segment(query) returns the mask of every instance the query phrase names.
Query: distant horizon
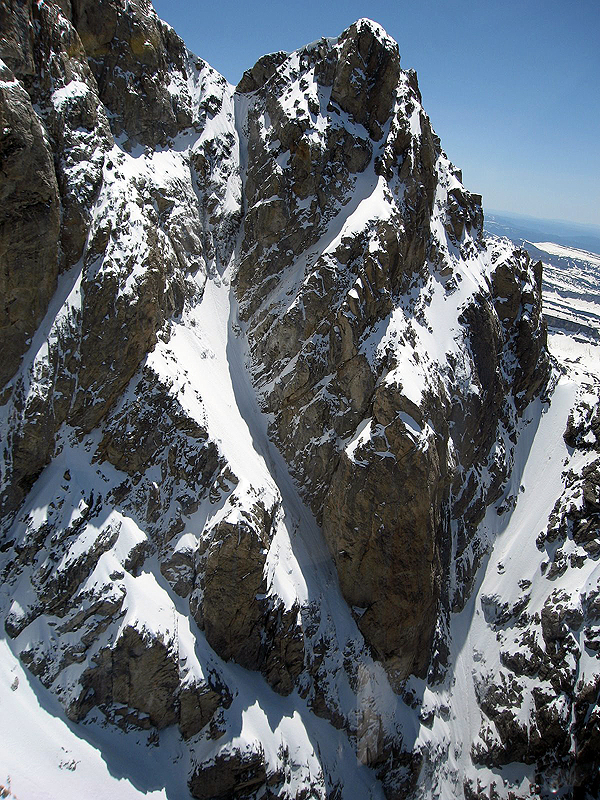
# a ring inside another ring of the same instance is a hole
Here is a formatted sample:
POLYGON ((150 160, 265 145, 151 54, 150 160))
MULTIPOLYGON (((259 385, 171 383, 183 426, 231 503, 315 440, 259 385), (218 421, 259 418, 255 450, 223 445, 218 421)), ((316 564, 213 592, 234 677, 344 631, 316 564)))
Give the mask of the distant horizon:
POLYGON ((551 242, 557 245, 593 254, 600 255, 600 226, 578 223, 557 219, 550 220, 512 212, 488 209, 484 208, 484 230, 489 233, 501 236, 506 236, 516 243, 527 242, 534 245, 543 242, 551 242))
POLYGON ((233 0, 222 0, 217 4, 202 4, 197 0, 154 0, 157 14, 171 24, 191 50, 234 84, 264 54, 279 50, 291 52, 323 36, 337 36, 358 18, 367 17, 379 23, 399 44, 402 67, 416 69, 425 109, 449 159, 461 169, 466 188, 483 196, 484 207, 507 208, 530 217, 579 224, 600 225, 600 100, 600 49, 597 44, 599 17, 597 0, 585 0, 568 7, 557 0, 508 0, 501 4, 480 3, 475 0, 424 0, 417 4, 399 0, 348 0, 345 4, 326 6, 315 0, 305 0, 302 6, 256 0, 251 4, 233 0))
POLYGON ((600 236, 600 224, 590 223, 584 223, 558 218, 541 217, 514 211, 507 209, 498 209, 487 207, 484 202, 483 207, 484 215, 495 215, 504 216, 508 218, 513 218, 522 219, 526 221, 564 225, 570 227, 580 228, 584 231, 590 232, 600 236))

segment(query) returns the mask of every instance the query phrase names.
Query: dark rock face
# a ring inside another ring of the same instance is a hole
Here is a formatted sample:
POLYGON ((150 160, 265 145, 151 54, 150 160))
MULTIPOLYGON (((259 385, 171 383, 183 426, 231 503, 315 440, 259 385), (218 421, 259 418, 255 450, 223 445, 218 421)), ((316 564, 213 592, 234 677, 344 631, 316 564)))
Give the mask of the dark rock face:
POLYGON ((373 140, 378 141, 383 133, 382 127, 389 119, 400 76, 400 59, 397 46, 393 46, 391 40, 384 41, 380 30, 362 20, 348 28, 339 38, 337 58, 334 64, 328 59, 320 64, 317 74, 322 85, 331 85, 331 101, 349 114, 358 123, 365 127, 373 140), (365 103, 366 96, 370 102, 365 103))
POLYGON ((231 753, 220 755, 215 759, 214 764, 205 764, 190 778, 189 787, 192 795, 200 800, 209 800, 209 798, 236 798, 250 795, 253 791, 267 783, 267 774, 263 752, 246 752, 234 751, 231 753))
POLYGON ((245 71, 242 78, 235 90, 241 94, 251 93, 264 86, 267 81, 274 75, 278 68, 286 59, 288 54, 283 50, 261 57, 251 69, 245 71))
POLYGON ((124 720, 131 724, 136 716, 139 727, 154 726, 159 729, 178 722, 174 701, 174 696, 179 684, 179 672, 177 662, 168 646, 159 640, 145 638, 134 628, 125 628, 114 646, 100 652, 93 667, 83 674, 81 682, 86 691, 85 697, 88 702, 81 703, 77 709, 71 709, 71 714, 77 719, 82 719, 91 707, 116 704, 121 704, 126 708, 121 711, 124 720))
POLYGON ((298 608, 285 609, 283 605, 268 598, 265 564, 273 533, 273 518, 277 508, 267 510, 260 501, 252 509, 240 512, 240 518, 234 523, 225 519, 209 531, 202 547, 198 550, 196 571, 198 576, 195 592, 190 599, 191 612, 213 649, 225 660, 232 659, 246 668, 261 670, 272 687, 281 694, 289 694, 304 666, 304 645, 302 631, 298 623, 298 608))
POLYGON ((55 290, 59 267, 59 253, 60 205, 53 159, 39 119, 33 110, 29 96, 8 68, 4 67, 0 75, 0 124, 2 132, 0 143, 0 165, 2 181, 0 185, 0 292, 3 297, 0 322, 0 345, 4 354, 0 371, 0 386, 4 386, 14 374, 55 290))
POLYGON ((441 504, 443 489, 443 478, 433 435, 423 447, 415 446, 415 439, 396 415, 393 393, 386 390, 384 399, 376 393, 373 403, 372 436, 354 451, 352 459, 343 454, 332 480, 323 515, 323 526, 340 578, 340 585, 347 602, 357 611, 359 628, 392 675, 425 674, 429 665, 433 629, 437 615, 441 575, 440 552, 441 504), (382 485, 388 486, 384 499, 380 494, 382 485))
POLYGON ((228 707, 231 701, 226 689, 219 681, 205 682, 183 682, 175 641, 165 642, 146 631, 142 633, 133 627, 125 627, 116 642, 110 647, 100 651, 89 668, 83 672, 81 679, 82 692, 78 700, 68 707, 67 713, 72 720, 79 721, 94 707, 100 708, 112 722, 125 729, 160 729, 177 723, 184 739, 189 739, 210 723, 220 707, 228 707))
POLYGON ((95 77, 103 104, 111 113, 114 136, 125 135, 131 146, 137 142, 152 147, 166 144, 168 139, 193 123, 191 98, 182 92, 173 97, 168 89, 172 67, 185 70, 186 53, 181 41, 172 30, 158 19, 150 3, 145 0, 128 4, 124 1, 95 3, 88 0, 76 0, 72 4, 72 22, 78 33, 95 77))
POLYGON ((57 5, 33 3, 31 9, 35 37, 33 52, 37 63, 35 78, 24 78, 24 85, 38 106, 55 155, 56 173, 60 191, 62 215, 61 232, 62 268, 68 268, 81 257, 90 226, 92 207, 97 197, 102 178, 102 169, 105 153, 113 143, 106 112, 99 98, 96 83, 88 65, 87 55, 74 28, 66 22, 57 5))

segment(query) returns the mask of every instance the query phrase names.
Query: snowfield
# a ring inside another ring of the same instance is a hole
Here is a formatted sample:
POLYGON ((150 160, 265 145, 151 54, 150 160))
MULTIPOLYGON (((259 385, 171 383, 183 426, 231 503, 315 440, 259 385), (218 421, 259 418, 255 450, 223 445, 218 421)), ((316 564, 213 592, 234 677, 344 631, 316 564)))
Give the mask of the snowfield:
POLYGON ((551 255, 589 263, 595 266, 600 266, 600 258, 597 254, 576 248, 570 248, 550 242, 531 242, 535 247, 551 255))

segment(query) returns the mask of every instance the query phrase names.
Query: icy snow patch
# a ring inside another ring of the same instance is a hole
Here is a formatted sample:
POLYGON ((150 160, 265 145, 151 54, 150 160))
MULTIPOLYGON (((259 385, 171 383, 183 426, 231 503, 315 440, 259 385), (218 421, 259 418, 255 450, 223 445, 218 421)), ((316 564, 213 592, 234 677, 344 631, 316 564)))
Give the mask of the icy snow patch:
POLYGON ((77 79, 72 79, 69 83, 62 87, 53 91, 51 98, 52 103, 57 110, 62 110, 63 106, 69 103, 72 99, 85 97, 90 91, 89 85, 77 79))

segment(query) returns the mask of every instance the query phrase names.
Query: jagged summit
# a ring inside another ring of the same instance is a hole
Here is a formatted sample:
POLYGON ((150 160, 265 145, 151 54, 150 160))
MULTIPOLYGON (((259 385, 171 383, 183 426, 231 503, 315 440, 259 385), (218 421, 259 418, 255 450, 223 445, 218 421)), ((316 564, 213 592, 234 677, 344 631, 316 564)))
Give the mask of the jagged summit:
POLYGON ((393 53, 398 54, 398 43, 387 32, 380 24, 368 18, 360 18, 338 36, 338 42, 344 41, 345 39, 354 38, 358 40, 360 52, 366 63, 368 56, 368 51, 371 45, 370 39, 372 38, 377 44, 393 53))
POLYGON ((348 30, 354 26, 359 33, 367 29, 375 33, 380 40, 385 41, 389 41, 393 43, 393 45, 398 46, 395 41, 379 23, 367 17, 357 19, 355 23, 346 30, 348 30))
POLYGON ((549 358, 541 306, 541 267, 504 241, 483 238, 481 198, 468 192, 433 131, 412 72, 401 70, 397 46, 376 23, 360 19, 337 38, 261 58, 234 89, 141 3, 113 0, 9 3, 0 0, 0 55, 5 64, 0 85, 0 269, 2 351, 0 609, 5 633, 0 658, 13 679, 0 685, 2 707, 21 723, 2 755, 18 797, 89 795, 90 790, 132 798, 155 793, 169 800, 237 798, 531 797, 561 786, 598 788, 598 446, 595 389, 560 379, 549 358), (56 740, 66 751, 56 766, 56 740), (42 763, 41 779, 27 764, 42 763))
MULTIPOLYGON (((392 53, 399 67, 400 61, 397 44, 378 23, 366 18, 361 18, 351 25, 337 37, 322 38, 304 46, 293 53, 280 51, 262 56, 253 67, 245 72, 236 89, 244 94, 260 89, 282 64, 287 60, 303 54, 310 58, 313 53, 333 53, 334 49, 338 49, 346 42, 353 42, 361 61, 352 64, 357 73, 363 69, 370 73, 373 80, 381 79, 378 71, 381 66, 378 62, 380 57, 374 54, 380 49, 392 53)), ((348 58, 350 53, 345 50, 338 58, 348 58)))

